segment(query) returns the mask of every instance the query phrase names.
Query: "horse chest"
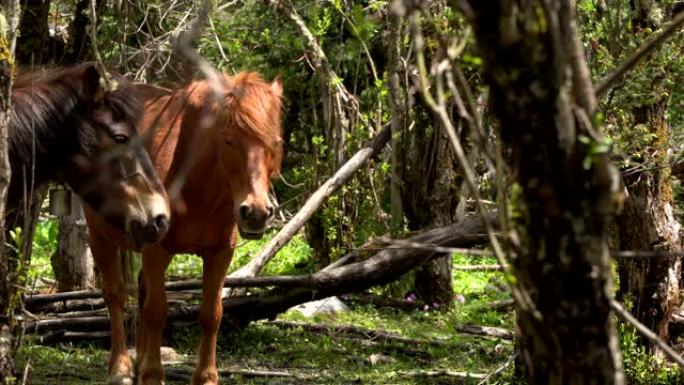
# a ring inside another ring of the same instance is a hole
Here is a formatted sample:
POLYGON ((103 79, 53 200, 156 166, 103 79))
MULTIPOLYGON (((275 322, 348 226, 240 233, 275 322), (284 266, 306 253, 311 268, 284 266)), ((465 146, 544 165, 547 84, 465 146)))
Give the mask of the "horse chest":
POLYGON ((185 214, 172 217, 172 225, 166 238, 165 247, 175 253, 199 253, 205 250, 220 249, 229 245, 234 237, 236 227, 233 217, 232 208, 228 205, 221 205, 217 207, 211 207, 190 203, 185 214))

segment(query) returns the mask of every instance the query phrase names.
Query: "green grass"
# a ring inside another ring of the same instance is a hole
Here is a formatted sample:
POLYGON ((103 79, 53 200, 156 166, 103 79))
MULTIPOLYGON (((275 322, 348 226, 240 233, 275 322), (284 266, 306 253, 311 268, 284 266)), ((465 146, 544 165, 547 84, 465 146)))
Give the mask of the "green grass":
MULTIPOLYGON (((312 250, 301 235, 296 235, 283 249, 278 252, 274 258, 265 268, 263 274, 267 275, 296 274, 309 273, 313 267, 311 260, 312 250)), ((277 231, 273 230, 266 233, 262 239, 258 240, 238 240, 238 246, 235 250, 233 260, 229 269, 229 272, 235 271, 246 264, 251 258, 258 254, 262 247, 275 236, 277 231)), ((180 254, 175 256, 167 272, 170 277, 178 277, 201 276, 202 268, 201 258, 190 254, 180 254)))
MULTIPOLYGON (((386 331, 412 338, 444 340, 445 345, 419 345, 298 330, 285 330, 263 322, 255 322, 239 333, 222 327, 218 347, 219 367, 226 369, 261 369, 286 371, 294 374, 296 378, 250 378, 238 376, 224 377, 224 383, 255 384, 425 384, 461 383, 440 377, 431 378, 416 376, 416 372, 439 369, 485 373, 494 369, 507 360, 513 349, 512 343, 497 339, 466 336, 454 332, 457 326, 467 324, 512 327, 512 317, 491 311, 485 304, 507 296, 497 289, 495 284, 502 274, 494 272, 474 273, 454 272, 456 292, 466 300, 445 311, 420 310, 406 312, 361 305, 352 307, 351 311, 332 317, 318 317, 308 320, 293 310, 281 315, 279 319, 361 327, 386 331), (391 357, 391 362, 371 365, 368 357, 378 353, 391 357)), ((29 362, 31 384, 102 384, 106 377, 108 352, 89 344, 52 347, 34 345, 29 342, 21 349, 18 362, 21 369, 29 362)), ((311 271, 311 250, 302 237, 298 237, 282 250, 266 270, 266 274, 298 274, 311 271)), ((169 330, 167 343, 189 359, 186 368, 193 365, 200 332, 196 323, 191 325, 175 325, 169 330)), ((180 255, 175 258, 169 271, 170 275, 195 276, 201 274, 201 260, 194 256, 180 255)), ((237 249, 232 271, 245 263, 275 234, 271 232, 261 240, 246 242, 237 249)), ((32 274, 50 276, 49 253, 45 252, 35 259, 32 274)), ((483 263, 481 259, 455 257, 455 264, 483 263)), ((188 382, 170 380, 166 384, 179 384, 188 382)), ((504 377, 493 383, 508 383, 504 377)))
MULTIPOLYGON (((224 377, 224 383, 253 384, 446 384, 463 382, 443 377, 423 377, 414 375, 422 371, 444 369, 461 372, 488 373, 507 361, 513 350, 512 343, 500 339, 476 337, 459 334, 456 327, 468 324, 513 328, 513 314, 496 312, 488 305, 493 301, 509 298, 502 288, 503 276, 500 272, 478 272, 453 270, 454 294, 460 299, 451 308, 440 311, 417 310, 408 312, 357 305, 347 312, 331 317, 304 318, 301 314, 291 311, 280 315, 280 319, 382 330, 411 338, 441 340, 445 345, 410 344, 327 333, 316 333, 301 329, 285 330, 264 322, 254 322, 239 333, 224 325, 219 336, 218 352, 219 366, 224 369, 257 369, 286 371, 293 374, 295 378, 249 378, 237 375, 224 377), (391 362, 371 365, 368 357, 378 353, 391 357, 391 362)), ((21 370, 29 363, 31 384, 102 384, 106 377, 108 353, 96 344, 64 345, 49 347, 32 344, 30 340, 19 352, 18 363, 21 370)), ((655 385, 680 383, 681 372, 672 366, 655 363, 652 356, 637 344, 636 332, 620 323, 619 329, 625 369, 631 384, 655 385)), ((301 236, 297 236, 267 267, 265 274, 299 274, 312 271, 311 249, 301 236)), ((35 252, 30 272, 31 279, 52 276, 49 258, 54 249, 56 222, 49 220, 40 223, 34 243, 35 252)), ((200 335, 197 323, 190 325, 174 325, 168 332, 167 343, 187 358, 186 369, 192 368, 200 335)), ((201 272, 201 259, 190 255, 178 255, 168 271, 171 276, 199 276, 201 272)), ((247 263, 275 233, 270 231, 262 240, 241 243, 236 251, 231 271, 247 263)), ((453 256, 455 265, 496 263, 492 258, 453 256)), ((511 380, 509 370, 490 384, 510 384, 511 380)), ((400 296, 409 285, 405 282, 395 287, 400 296)), ((387 293, 391 288, 374 288, 375 293, 387 293)), ((188 382, 169 380, 167 384, 183 384, 188 382)))
MULTIPOLYGON (((50 259, 56 249, 56 241, 58 229, 58 223, 53 217, 42 219, 38 224, 33 242, 33 252, 29 274, 29 288, 39 283, 38 278, 54 279, 50 259)), ((312 250, 301 235, 296 235, 275 257, 264 269, 264 274, 272 275, 287 274, 299 274, 311 272, 313 267, 311 260, 312 250)), ((275 236, 277 231, 273 230, 265 234, 261 240, 245 240, 239 239, 229 271, 234 271, 247 263, 252 257, 256 255, 263 246, 275 236)), ((167 271, 168 277, 200 277, 202 273, 202 259, 193 254, 177 254, 173 259, 167 271)))

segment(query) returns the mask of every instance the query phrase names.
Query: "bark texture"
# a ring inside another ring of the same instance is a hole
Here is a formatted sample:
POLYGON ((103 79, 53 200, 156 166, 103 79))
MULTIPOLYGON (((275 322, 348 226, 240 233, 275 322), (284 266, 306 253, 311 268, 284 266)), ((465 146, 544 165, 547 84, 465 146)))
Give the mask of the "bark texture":
MULTIPOLYGON (((14 65, 13 52, 19 15, 19 2, 8 0, 0 2, 0 16, 4 25, 8 26, 8 36, 4 31, 0 31, 0 245, 5 245, 5 205, 11 172, 8 155, 8 131, 11 107, 11 93, 14 65)), ((11 382, 14 375, 14 359, 12 355, 12 338, 14 298, 15 291, 13 283, 15 275, 10 262, 8 250, 3 246, 0 250, 0 383, 11 382)))
MULTIPOLYGON (((409 229, 414 231, 428 227, 443 226, 456 222, 456 209, 460 192, 460 178, 454 152, 443 130, 413 130, 407 133, 411 144, 407 147, 404 178, 406 182, 403 191, 405 208, 409 229)), ((452 260, 449 254, 428 262, 416 271, 414 286, 419 297, 428 304, 450 305, 453 301, 452 260)))
POLYGON ((528 384, 624 384, 615 326, 611 318, 609 300, 611 285, 607 239, 607 224, 616 210, 619 199, 617 173, 605 152, 595 150, 603 141, 590 124, 595 106, 592 87, 586 72, 586 63, 576 36, 574 2, 566 0, 502 1, 485 2, 469 1, 477 42, 484 60, 486 80, 490 87, 494 111, 499 118, 502 141, 511 149, 511 166, 517 175, 522 195, 518 202, 520 242, 513 243, 511 260, 518 286, 529 298, 529 303, 518 303, 517 344, 520 359, 518 367, 528 384))

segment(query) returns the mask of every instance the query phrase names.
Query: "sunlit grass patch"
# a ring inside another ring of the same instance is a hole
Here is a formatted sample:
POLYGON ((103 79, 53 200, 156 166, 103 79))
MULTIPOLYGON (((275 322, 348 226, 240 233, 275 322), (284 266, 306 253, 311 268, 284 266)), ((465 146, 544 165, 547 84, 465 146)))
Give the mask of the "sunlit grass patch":
MULTIPOLYGON (((298 234, 286 245, 280 250, 276 256, 265 268, 263 272, 264 275, 299 274, 311 272, 312 266, 311 260, 312 250, 301 234, 298 234)), ((238 239, 238 246, 235 250, 233 259, 229 268, 229 272, 233 272, 243 266, 259 253, 263 247, 277 234, 277 230, 271 230, 265 234, 263 238, 259 240, 246 240, 238 239)), ((197 256, 189 254, 177 254, 173 259, 166 273, 171 277, 197 277, 201 276, 202 270, 202 260, 197 256)))
POLYGON ((29 383, 33 385, 54 385, 58 384, 65 385, 96 384, 106 383, 108 352, 97 348, 77 347, 63 344, 60 348, 27 344, 19 352, 17 358, 18 373, 23 374, 25 367, 29 365, 28 373, 29 383))

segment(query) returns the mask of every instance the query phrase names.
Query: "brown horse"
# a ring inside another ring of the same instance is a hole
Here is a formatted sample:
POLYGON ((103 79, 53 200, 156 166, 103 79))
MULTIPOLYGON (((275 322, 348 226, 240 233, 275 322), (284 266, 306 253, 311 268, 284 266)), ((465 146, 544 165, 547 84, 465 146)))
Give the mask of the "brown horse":
MULTIPOLYGON (((198 364, 193 375, 193 384, 213 385, 218 383, 216 364, 216 339, 222 315, 221 291, 224 278, 233 254, 238 230, 243 237, 252 239, 261 237, 274 211, 269 199, 270 180, 279 170, 282 153, 280 120, 282 87, 281 81, 265 82, 257 73, 241 73, 233 77, 223 76, 225 94, 217 100, 207 81, 195 81, 174 91, 141 84, 138 89, 144 105, 143 130, 153 130, 148 149, 157 170, 171 194, 180 177, 180 203, 171 205, 173 214, 169 231, 160 243, 144 250, 139 285, 139 310, 136 369, 139 384, 163 384, 163 375, 160 357, 161 336, 168 309, 164 284, 165 271, 175 253, 195 253, 203 258, 203 302, 199 319, 202 332, 198 364)), ((124 327, 125 286, 117 253, 121 246, 121 235, 92 216, 88 216, 93 254, 103 277, 103 290, 111 318, 112 350, 110 360, 110 383, 130 383, 131 362, 126 350, 126 333, 124 327)))
POLYGON ((158 241, 168 228, 170 210, 166 192, 137 134, 136 125, 141 113, 135 90, 123 77, 113 74, 117 89, 105 92, 101 87, 99 72, 91 62, 69 67, 28 72, 18 75, 11 94, 12 108, 8 133, 10 162, 12 174, 8 194, 7 214, 9 226, 19 225, 20 203, 31 186, 39 186, 51 181, 63 182, 71 187, 100 219, 123 232, 129 247, 139 249, 148 244, 158 241))

